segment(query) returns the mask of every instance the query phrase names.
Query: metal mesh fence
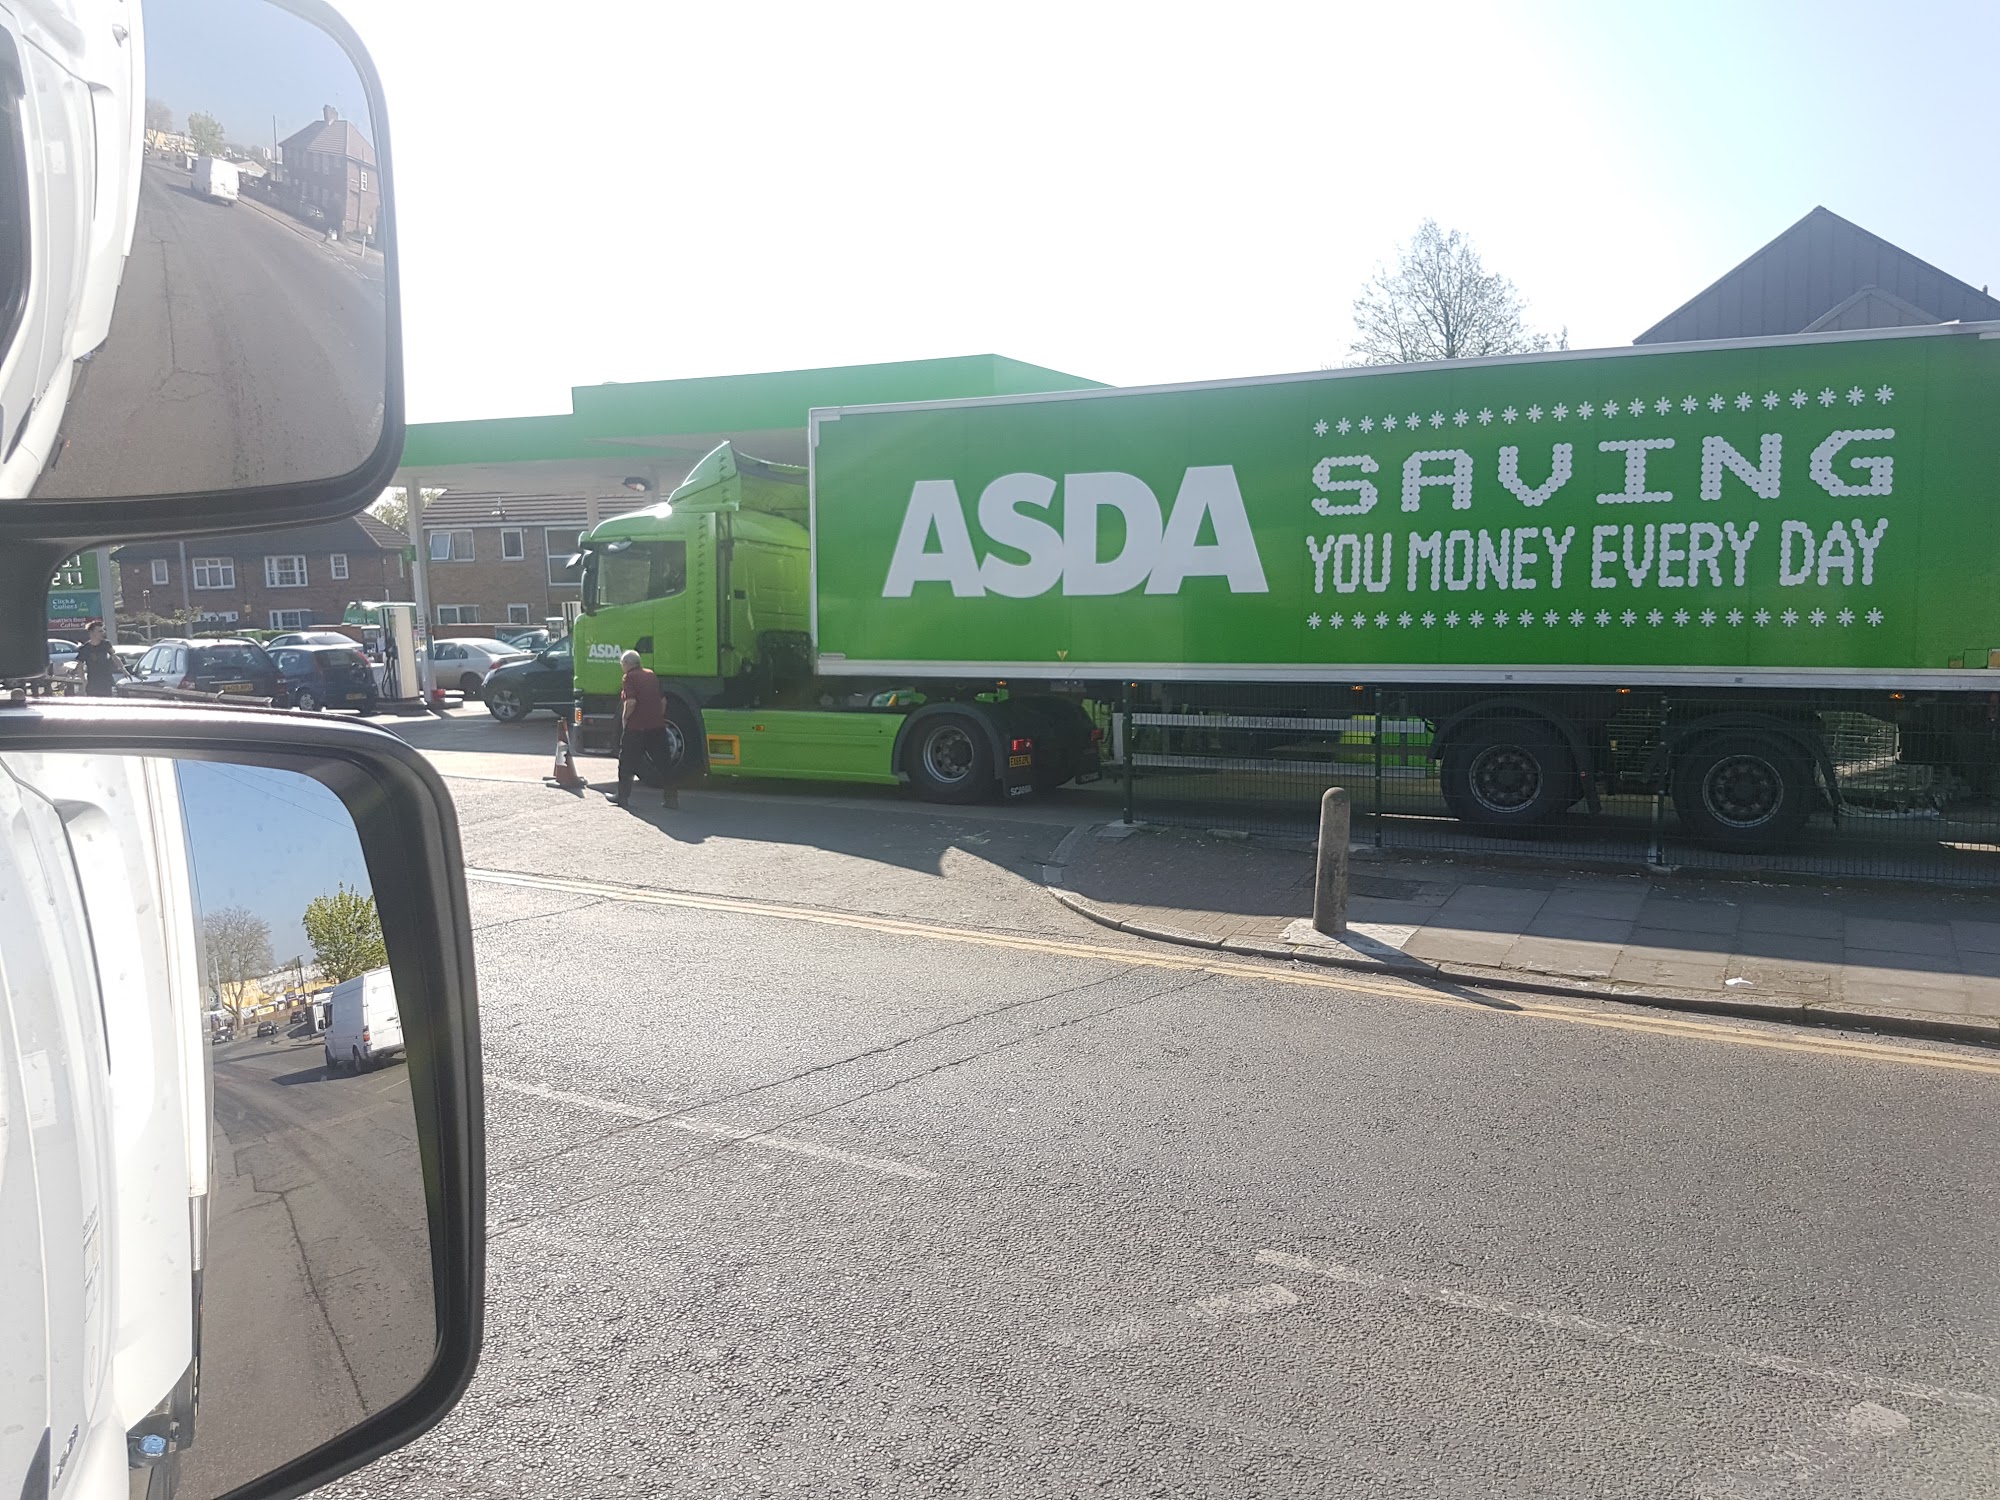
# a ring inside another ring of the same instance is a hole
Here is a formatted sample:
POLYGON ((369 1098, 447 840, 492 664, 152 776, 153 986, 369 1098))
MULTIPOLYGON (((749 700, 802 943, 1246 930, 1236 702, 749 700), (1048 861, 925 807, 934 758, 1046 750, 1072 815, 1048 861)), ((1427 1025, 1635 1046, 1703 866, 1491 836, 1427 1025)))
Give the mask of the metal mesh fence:
POLYGON ((1356 837, 1388 850, 1520 855, 1525 858, 2000 886, 2000 725, 1986 700, 1914 704, 1901 695, 1769 694, 1699 701, 1647 690, 1540 691, 1503 699, 1484 689, 1256 688, 1141 685, 1109 713, 1107 775, 1121 779, 1127 814, 1143 821, 1312 836, 1323 789, 1338 784, 1350 791, 1356 837), (1491 820, 1489 804, 1505 807, 1539 797, 1533 817, 1491 820))

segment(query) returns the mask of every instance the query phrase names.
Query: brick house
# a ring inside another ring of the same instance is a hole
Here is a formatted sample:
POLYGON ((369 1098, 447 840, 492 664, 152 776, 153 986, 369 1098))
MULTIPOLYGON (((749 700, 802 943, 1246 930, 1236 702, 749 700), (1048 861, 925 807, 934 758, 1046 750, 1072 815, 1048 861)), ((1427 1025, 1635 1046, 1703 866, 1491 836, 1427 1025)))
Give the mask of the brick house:
MULTIPOLYGON (((129 544, 117 549, 121 616, 134 621, 178 621, 185 601, 196 617, 193 629, 283 630, 340 622, 350 601, 408 599, 414 590, 403 554, 406 542, 397 531, 365 515, 319 525, 258 533, 129 544)), ((181 627, 157 622, 154 634, 181 627)))
POLYGON ((305 209, 317 209, 327 225, 347 235, 374 235, 380 204, 379 173, 372 145, 352 122, 339 117, 334 106, 325 106, 322 119, 289 136, 279 145, 284 179, 279 198, 291 211, 311 220, 305 209))
POLYGON ((579 573, 566 565, 579 537, 590 526, 586 499, 573 496, 497 496, 491 493, 447 492, 433 497, 423 511, 433 625, 440 635, 459 625, 538 625, 564 614, 564 603, 579 600, 579 573))

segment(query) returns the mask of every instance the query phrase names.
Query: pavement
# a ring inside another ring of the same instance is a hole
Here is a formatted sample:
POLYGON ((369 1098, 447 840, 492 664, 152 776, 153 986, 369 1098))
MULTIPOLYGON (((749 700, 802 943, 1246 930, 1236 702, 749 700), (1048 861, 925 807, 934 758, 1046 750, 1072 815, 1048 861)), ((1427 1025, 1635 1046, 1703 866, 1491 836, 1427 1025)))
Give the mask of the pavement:
MULTIPOLYGON (((897 789, 719 782, 685 796, 686 816, 662 825, 671 840, 715 841, 704 860, 641 863, 649 878, 694 879, 702 888, 774 895, 852 878, 813 861, 798 828, 807 808, 854 814, 832 839, 833 852, 874 863, 871 894, 848 897, 869 909, 1030 926, 1035 884, 1085 922, 1142 939, 1224 948, 1244 954, 1501 987, 1528 986, 1548 991, 1989 1041, 2000 1037, 2000 902, 1991 894, 1870 882, 1726 876, 1458 857, 1402 857, 1354 846, 1347 940, 1329 941, 1310 928, 1315 854, 1297 841, 1122 824, 1101 786, 985 808, 935 808, 897 789), (1007 877, 941 890, 880 873, 913 847, 938 864, 1000 865, 1007 877), (929 825, 940 825, 951 855, 927 844, 929 825)), ((499 726, 477 704, 391 725, 460 786, 461 814, 479 820, 494 801, 470 795, 475 782, 540 785, 553 757, 554 719, 499 726)), ((537 831, 568 799, 550 790, 553 801, 495 814, 537 831)), ((607 868, 600 850, 555 857, 570 874, 607 868)), ((608 785, 611 762, 585 757, 576 762, 584 776, 608 785)), ((605 836, 619 842, 634 836, 615 823, 605 836)))
POLYGON ((1992 896, 1919 888, 1570 869, 1490 860, 1385 856, 1365 845, 1351 850, 1347 940, 1328 939, 1311 928, 1316 855, 1300 844, 1112 822, 1085 829, 1059 856, 1058 899, 1094 920, 1141 936, 1479 983, 1502 983, 1917 1030, 2000 1038, 2000 904, 1992 896))

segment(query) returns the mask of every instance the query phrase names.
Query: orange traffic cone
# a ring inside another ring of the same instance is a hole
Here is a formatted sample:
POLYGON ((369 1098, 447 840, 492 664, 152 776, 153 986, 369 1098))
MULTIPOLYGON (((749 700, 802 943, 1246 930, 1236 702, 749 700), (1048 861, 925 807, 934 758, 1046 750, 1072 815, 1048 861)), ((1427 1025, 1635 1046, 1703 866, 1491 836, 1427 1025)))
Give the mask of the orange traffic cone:
POLYGON ((559 720, 559 737, 555 757, 553 775, 547 779, 549 783, 566 790, 579 791, 586 789, 586 784, 575 768, 565 722, 559 720))

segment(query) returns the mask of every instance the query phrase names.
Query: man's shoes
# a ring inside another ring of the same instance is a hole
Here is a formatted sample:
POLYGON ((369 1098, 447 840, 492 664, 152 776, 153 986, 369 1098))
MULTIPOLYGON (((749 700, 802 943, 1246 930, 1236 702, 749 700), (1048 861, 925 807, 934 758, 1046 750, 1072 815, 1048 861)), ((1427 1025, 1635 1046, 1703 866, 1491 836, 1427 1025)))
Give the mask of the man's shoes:
POLYGON ((628 800, 626 796, 617 792, 604 792, 605 800, 612 805, 622 807, 628 805, 628 800))

